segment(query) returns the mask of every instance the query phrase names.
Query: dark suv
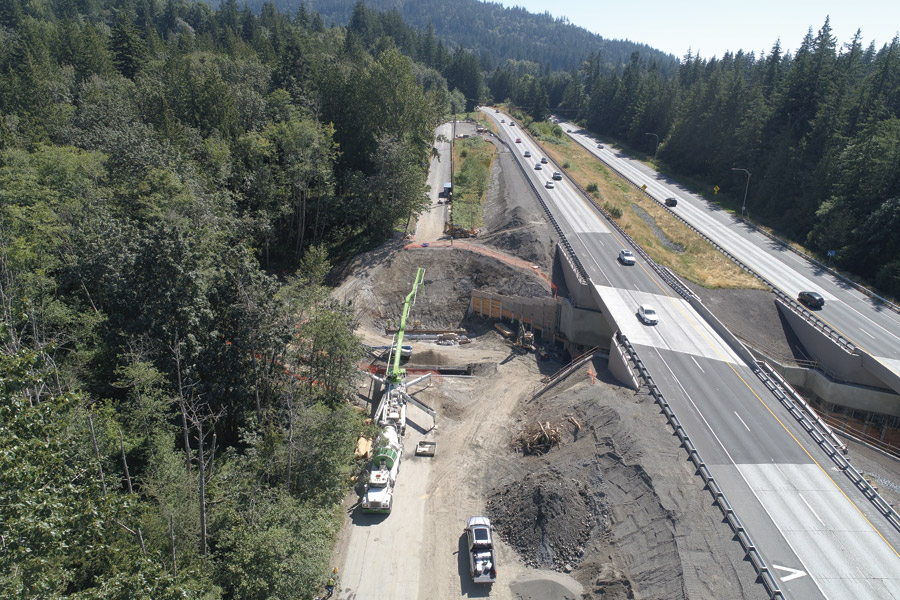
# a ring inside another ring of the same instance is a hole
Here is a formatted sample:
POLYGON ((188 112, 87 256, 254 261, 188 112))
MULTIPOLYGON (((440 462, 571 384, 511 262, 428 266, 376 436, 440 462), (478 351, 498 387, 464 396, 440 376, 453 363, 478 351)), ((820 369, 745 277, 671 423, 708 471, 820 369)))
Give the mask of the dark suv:
POLYGON ((819 309, 823 307, 825 302, 823 297, 819 293, 810 291, 801 291, 798 295, 797 301, 812 309, 819 309))
POLYGON ((665 205, 671 207, 673 207, 677 205, 677 198, 673 197, 670 197, 665 199, 665 205))

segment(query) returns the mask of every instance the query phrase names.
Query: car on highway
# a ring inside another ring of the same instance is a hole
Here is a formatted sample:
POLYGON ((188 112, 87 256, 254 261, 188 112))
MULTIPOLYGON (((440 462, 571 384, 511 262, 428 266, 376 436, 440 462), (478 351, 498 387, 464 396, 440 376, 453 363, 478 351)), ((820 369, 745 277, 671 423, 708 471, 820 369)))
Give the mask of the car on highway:
POLYGON ((567 133, 572 133, 573 131, 571 129, 567 129, 567 133))
POLYGON ((511 120, 510 123, 510 127, 515 127, 516 125, 516 123, 515 122, 511 120))
POLYGON ((543 167, 542 166, 540 163, 536 163, 534 167, 535 170, 542 170, 543 167))
POLYGON ((554 172, 552 178, 555 180, 562 180, 562 174, 559 172, 554 172))
POLYGON ((604 149, 604 144, 600 143, 599 145, 598 143, 598 148, 600 149, 604 149))
POLYGON ((501 118, 500 122, 502 123, 500 124, 505 124, 505 119, 503 118, 501 118))
POLYGON ((499 113, 500 111, 495 109, 495 113, 499 113))
POLYGON ((515 143, 522 143, 522 142, 521 138, 516 138, 515 143))
POLYGON ((546 157, 542 157, 540 161, 543 164, 548 164, 548 159, 546 157))
POLYGON ((549 180, 545 182, 545 187, 549 189, 553 189, 555 186, 554 182, 551 180, 549 180))
POLYGON ((665 199, 665 205, 671 207, 675 207, 677 204, 677 198, 673 197, 670 197, 665 199))
POLYGON ((528 150, 526 150, 523 155, 525 158, 531 157, 531 152, 528 150))
POLYGON ((645 304, 639 306, 638 315, 643 323, 649 325, 656 325, 659 320, 658 316, 655 310, 652 306, 645 304))
POLYGON ((624 265, 634 265, 636 261, 633 253, 627 249, 623 249, 619 251, 618 260, 624 265))
POLYGON ((797 300, 809 308, 814 309, 820 309, 824 307, 825 301, 821 294, 813 291, 800 291, 797 300))

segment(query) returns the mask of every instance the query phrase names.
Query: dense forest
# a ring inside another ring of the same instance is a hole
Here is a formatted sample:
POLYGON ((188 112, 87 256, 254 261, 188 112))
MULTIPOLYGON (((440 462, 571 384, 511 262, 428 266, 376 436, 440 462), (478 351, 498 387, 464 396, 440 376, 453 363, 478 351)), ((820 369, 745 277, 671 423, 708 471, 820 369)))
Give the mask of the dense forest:
MULTIPOLYGON (((483 69, 490 71, 510 61, 534 64, 538 70, 569 70, 577 68, 589 53, 601 51, 606 69, 620 72, 628 64, 630 56, 637 51, 648 60, 656 62, 659 70, 666 74, 675 74, 678 64, 676 57, 658 50, 648 45, 627 40, 606 39, 570 22, 564 17, 554 18, 548 13, 534 14, 519 6, 505 7, 499 3, 476 0, 366 0, 367 7, 376 12, 391 12, 419 31, 430 31, 447 45, 452 52, 463 47, 477 56, 483 69)), ((343 25, 349 23, 356 8, 352 0, 275 0, 275 5, 285 11, 314 10, 327 20, 343 25)), ((249 0, 248 5, 258 11, 263 0, 249 0)))
POLYGON ((329 555, 343 513, 339 505, 357 468, 352 451, 365 423, 346 401, 362 350, 354 330, 354 307, 333 303, 323 283, 330 262, 381 242, 423 206, 434 127, 461 95, 449 93, 443 74, 404 55, 390 35, 367 36, 367 17, 360 17, 359 30, 327 27, 314 12, 290 18, 266 4, 257 16, 231 2, 214 12, 207 4, 177 1, 84 0, 55 2, 8 0, 0 5, 0 381, 0 598, 312 598, 330 572, 329 555))
POLYGON ((740 209, 747 181, 743 168, 751 173, 746 206, 751 218, 805 245, 823 257, 834 251, 829 261, 875 285, 882 292, 900 298, 900 142, 900 37, 880 47, 862 45, 861 34, 839 47, 827 20, 816 35, 811 29, 794 54, 784 53, 777 42, 768 54, 758 58, 752 53, 727 53, 720 59, 685 55, 676 76, 668 77, 636 52, 622 74, 606 70, 601 55, 589 55, 578 70, 540 76, 503 68, 489 75, 486 81, 495 99, 508 98, 541 120, 553 109, 652 157, 659 139, 658 160, 667 172, 692 183, 712 196, 715 185, 722 188, 718 198, 740 209))

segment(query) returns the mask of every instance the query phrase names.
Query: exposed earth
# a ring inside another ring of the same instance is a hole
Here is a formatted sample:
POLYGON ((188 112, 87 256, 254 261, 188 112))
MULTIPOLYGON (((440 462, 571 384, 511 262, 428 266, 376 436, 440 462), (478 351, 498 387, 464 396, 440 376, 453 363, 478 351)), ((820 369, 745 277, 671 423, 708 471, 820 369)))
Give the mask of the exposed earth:
MULTIPOLYGON (((438 600, 467 597, 488 597, 513 600, 692 598, 754 599, 767 597, 752 568, 658 408, 646 394, 623 387, 609 374, 604 357, 595 357, 537 399, 532 398, 545 377, 564 367, 569 358, 560 348, 549 347, 550 360, 538 361, 535 354, 517 355, 486 319, 466 317, 471 291, 477 289, 512 295, 551 296, 548 284, 531 270, 512 266, 494 257, 453 247, 404 248, 410 241, 397 239, 349 264, 334 297, 356 306, 362 340, 373 346, 391 344, 385 329, 396 326, 404 296, 408 295, 417 266, 426 269, 425 285, 410 315, 414 329, 466 329, 472 344, 451 346, 413 340, 414 354, 407 367, 412 372, 416 365, 479 365, 472 377, 433 376, 414 396, 437 411, 436 430, 424 413, 412 408, 404 449, 425 438, 438 442, 435 458, 416 457, 405 450, 392 513, 387 518, 361 514, 355 493, 346 498, 347 519, 334 556, 342 574, 334 597, 346 600, 438 600), (499 581, 492 586, 474 586, 469 575, 463 531, 465 520, 474 514, 491 517, 498 539, 499 581), (559 432, 560 444, 541 456, 523 456, 514 443, 522 430, 539 422, 559 432)), ((525 260, 552 277, 555 234, 505 148, 500 143, 485 209, 485 227, 474 242, 525 260)), ((770 293, 748 290, 698 291, 705 303, 745 341, 790 356, 795 343, 785 333, 770 293)), ((435 240, 437 214, 419 220, 432 223, 416 232, 416 245, 435 240)), ((371 394, 370 381, 361 379, 360 396, 371 394)), ((432 212, 447 211, 434 192, 432 212)), ((867 457, 863 468, 878 469, 878 458, 867 457)), ((887 482, 900 481, 900 468, 885 475, 887 482)))

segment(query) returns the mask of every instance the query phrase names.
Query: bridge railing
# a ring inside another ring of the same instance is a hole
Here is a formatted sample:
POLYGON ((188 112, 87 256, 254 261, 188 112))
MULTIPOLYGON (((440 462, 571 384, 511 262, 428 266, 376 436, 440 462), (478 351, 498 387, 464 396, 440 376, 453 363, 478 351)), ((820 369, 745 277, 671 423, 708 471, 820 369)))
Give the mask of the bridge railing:
POLYGON ((700 475, 705 487, 711 494, 715 503, 718 507, 744 550, 746 557, 754 567, 771 600, 784 600, 785 596, 778 584, 777 580, 723 491, 702 458, 696 447, 684 429, 674 411, 656 385, 643 362, 625 335, 618 332, 616 338, 645 385, 665 416, 696 469, 696 474, 700 475))

